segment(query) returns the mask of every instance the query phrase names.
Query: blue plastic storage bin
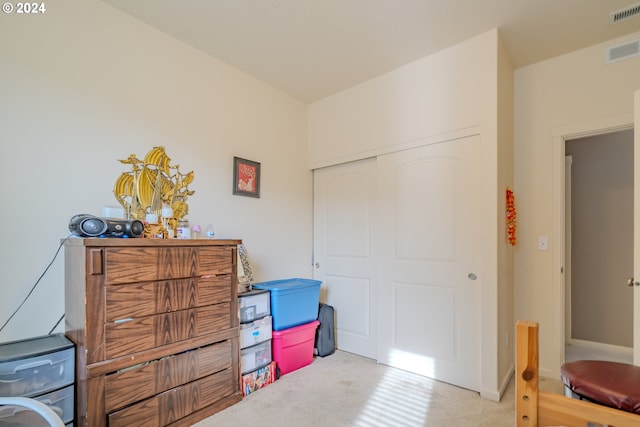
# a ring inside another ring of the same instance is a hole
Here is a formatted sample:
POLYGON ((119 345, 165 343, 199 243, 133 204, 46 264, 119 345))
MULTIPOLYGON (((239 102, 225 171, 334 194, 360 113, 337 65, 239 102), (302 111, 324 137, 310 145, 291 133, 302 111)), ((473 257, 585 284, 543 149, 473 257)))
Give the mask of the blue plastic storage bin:
POLYGON ((271 314, 273 318, 273 330, 278 331, 307 323, 317 319, 318 313, 320 289, 321 281, 308 279, 295 278, 291 279, 279 280, 266 282, 254 283, 252 288, 270 291, 271 314))

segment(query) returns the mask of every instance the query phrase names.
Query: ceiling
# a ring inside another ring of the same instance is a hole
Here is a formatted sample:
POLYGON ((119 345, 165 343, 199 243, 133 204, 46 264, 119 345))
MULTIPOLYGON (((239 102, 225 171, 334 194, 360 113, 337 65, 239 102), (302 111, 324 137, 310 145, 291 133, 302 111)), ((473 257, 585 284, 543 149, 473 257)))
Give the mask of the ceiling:
POLYGON ((635 0, 102 0, 130 15, 277 88, 306 103, 310 103, 498 27, 516 68, 628 34, 640 30, 640 15, 611 24, 609 14, 613 11, 633 5, 635 0))

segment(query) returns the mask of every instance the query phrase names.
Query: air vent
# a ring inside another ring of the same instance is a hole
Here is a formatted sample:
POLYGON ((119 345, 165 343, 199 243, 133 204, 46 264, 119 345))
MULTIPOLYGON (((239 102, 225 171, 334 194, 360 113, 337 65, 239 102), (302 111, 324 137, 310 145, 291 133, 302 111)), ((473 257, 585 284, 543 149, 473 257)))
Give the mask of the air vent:
POLYGON ((640 3, 636 3, 636 4, 614 11, 610 13, 610 19, 612 23, 614 23, 640 14, 640 3))
POLYGON ((640 55, 640 39, 633 41, 629 42, 616 46, 610 47, 605 50, 605 63, 610 63, 622 60, 631 58, 640 55))

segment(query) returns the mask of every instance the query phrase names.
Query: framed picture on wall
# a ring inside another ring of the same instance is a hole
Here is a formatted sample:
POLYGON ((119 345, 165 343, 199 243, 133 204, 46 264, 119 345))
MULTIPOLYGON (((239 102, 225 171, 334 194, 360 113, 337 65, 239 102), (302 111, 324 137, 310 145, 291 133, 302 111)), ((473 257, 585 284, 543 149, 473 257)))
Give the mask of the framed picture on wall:
POLYGON ((260 163, 237 157, 234 157, 233 194, 259 198, 260 196, 260 163))

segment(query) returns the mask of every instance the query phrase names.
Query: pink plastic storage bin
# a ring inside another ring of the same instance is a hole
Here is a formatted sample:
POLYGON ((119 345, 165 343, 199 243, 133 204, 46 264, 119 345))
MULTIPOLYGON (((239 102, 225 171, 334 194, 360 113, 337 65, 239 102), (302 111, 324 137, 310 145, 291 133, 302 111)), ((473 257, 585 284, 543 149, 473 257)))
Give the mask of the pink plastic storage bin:
POLYGON ((280 331, 273 331, 272 344, 272 353, 273 359, 277 364, 281 375, 288 373, 310 364, 313 360, 315 332, 319 324, 317 320, 308 323, 280 331))

